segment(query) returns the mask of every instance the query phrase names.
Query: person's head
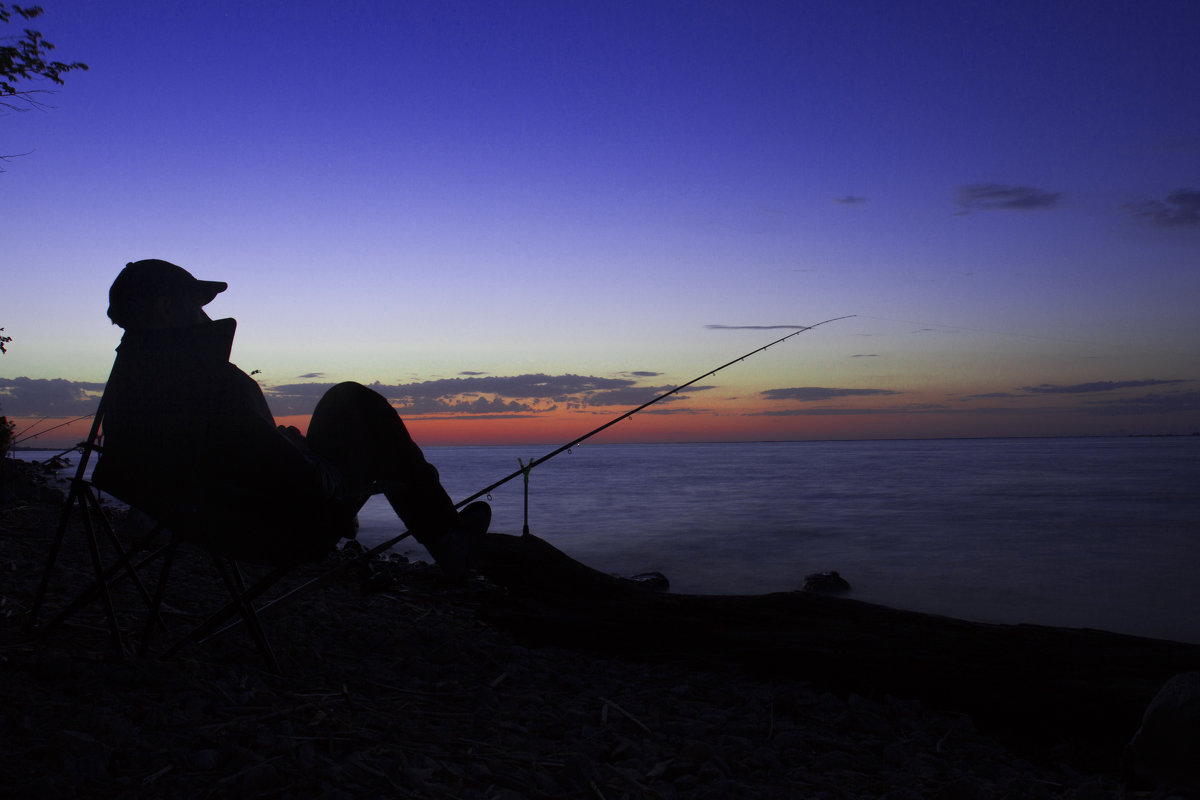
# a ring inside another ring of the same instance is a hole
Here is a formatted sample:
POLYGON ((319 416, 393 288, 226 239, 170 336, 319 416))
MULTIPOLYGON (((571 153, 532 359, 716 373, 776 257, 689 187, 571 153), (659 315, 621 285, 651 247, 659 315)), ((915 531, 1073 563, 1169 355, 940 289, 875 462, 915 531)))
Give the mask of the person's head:
POLYGON ((108 316, 114 323, 127 330, 142 330, 180 327, 199 324, 210 319, 202 308, 228 287, 225 282, 198 280, 186 270, 174 264, 156 259, 146 259, 127 264, 110 287, 108 316))

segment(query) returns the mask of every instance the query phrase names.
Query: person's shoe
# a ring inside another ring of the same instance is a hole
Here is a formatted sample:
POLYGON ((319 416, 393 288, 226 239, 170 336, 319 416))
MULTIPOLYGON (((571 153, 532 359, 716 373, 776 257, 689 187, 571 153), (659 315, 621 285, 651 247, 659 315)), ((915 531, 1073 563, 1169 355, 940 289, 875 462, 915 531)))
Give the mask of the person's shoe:
POLYGON ((453 529, 435 542, 426 546, 449 582, 456 584, 466 583, 473 548, 472 540, 479 536, 486 534, 491 519, 491 508, 486 502, 478 501, 467 506, 458 513, 457 523, 453 529))
POLYGON ((463 508, 458 514, 459 523, 457 527, 466 531, 468 537, 472 538, 486 534, 490 524, 491 516, 491 509, 489 504, 483 501, 476 501, 463 508))

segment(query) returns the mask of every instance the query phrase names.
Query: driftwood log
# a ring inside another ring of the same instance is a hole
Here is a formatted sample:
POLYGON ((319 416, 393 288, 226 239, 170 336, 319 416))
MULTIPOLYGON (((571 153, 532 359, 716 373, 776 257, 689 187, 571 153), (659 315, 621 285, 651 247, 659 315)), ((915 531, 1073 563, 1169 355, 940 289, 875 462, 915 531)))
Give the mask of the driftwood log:
POLYGON ((482 610, 487 619, 533 642, 596 650, 646 659, 692 660, 706 666, 720 665, 774 680, 814 682, 840 692, 917 698, 932 706, 970 714, 979 724, 1033 755, 1051 756, 1112 769, 1139 724, 1144 709, 1165 681, 1177 673, 1200 669, 1200 646, 1096 631, 1039 626, 986 624, 894 609, 841 597, 798 592, 745 596, 705 596, 656 593, 635 582, 607 575, 578 562, 537 537, 488 534, 483 541, 480 568, 491 581, 508 589, 505 597, 482 610))

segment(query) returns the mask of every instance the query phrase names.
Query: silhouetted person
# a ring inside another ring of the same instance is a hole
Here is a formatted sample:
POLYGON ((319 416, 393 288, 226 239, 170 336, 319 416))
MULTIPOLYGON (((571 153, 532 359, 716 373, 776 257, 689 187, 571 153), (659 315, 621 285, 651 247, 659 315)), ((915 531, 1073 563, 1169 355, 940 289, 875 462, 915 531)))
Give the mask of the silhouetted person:
POLYGON ((246 560, 275 564, 313 558, 355 532, 355 517, 373 483, 384 482, 389 504, 452 580, 465 578, 468 538, 486 531, 491 511, 485 503, 471 504, 460 515, 395 410, 380 394, 354 382, 329 388, 314 410, 306 438, 296 428, 277 427, 258 384, 229 361, 236 320, 211 320, 202 308, 228 287, 225 282, 201 281, 174 264, 153 259, 127 264, 110 287, 108 316, 125 330, 104 398, 103 447, 93 478, 97 486, 179 530, 193 526, 226 552, 246 560))

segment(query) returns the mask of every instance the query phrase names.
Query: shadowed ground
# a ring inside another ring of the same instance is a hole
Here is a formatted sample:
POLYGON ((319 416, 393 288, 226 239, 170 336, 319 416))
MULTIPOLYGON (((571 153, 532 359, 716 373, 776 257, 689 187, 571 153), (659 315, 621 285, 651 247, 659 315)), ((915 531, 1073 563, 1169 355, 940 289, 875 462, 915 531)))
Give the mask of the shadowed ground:
MULTIPOLYGON (((60 506, 21 500, 0 509, 0 612, 0 774, 14 796, 559 798, 684 797, 1107 797, 1116 793, 1116 766, 1091 744, 1079 731, 1093 725, 1115 733, 1156 688, 1153 674, 1195 654, 1195 648, 1099 634, 973 625, 811 595, 719 599, 653 595, 561 557, 540 540, 489 536, 489 581, 451 591, 427 565, 379 559, 367 571, 349 572, 267 617, 284 676, 270 676, 240 632, 191 649, 180 660, 122 663, 113 658, 99 614, 89 613, 40 642, 29 642, 23 626, 60 506), (1004 713, 1024 683, 1025 710, 1004 713), (1087 671, 1088 653, 1104 652, 1109 663, 1087 671), (1069 719, 1091 697, 1096 705, 1083 719, 1069 719), (1048 727, 1070 734, 1029 735, 1048 727), (1052 704, 1055 690, 1074 699, 1052 704)), ((189 609, 220 597, 204 561, 181 565, 169 599, 176 625, 191 619, 189 609)), ((76 547, 64 558, 52 605, 86 580, 87 558, 76 547)), ((117 603, 132 625, 137 599, 123 591, 117 603)))

